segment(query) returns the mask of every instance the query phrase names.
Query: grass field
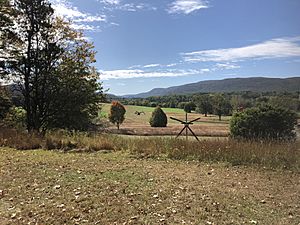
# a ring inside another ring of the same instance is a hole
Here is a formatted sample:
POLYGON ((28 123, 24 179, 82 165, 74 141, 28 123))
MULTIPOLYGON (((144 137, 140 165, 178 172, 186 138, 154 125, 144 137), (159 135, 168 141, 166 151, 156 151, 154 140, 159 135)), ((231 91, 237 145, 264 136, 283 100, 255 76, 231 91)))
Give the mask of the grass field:
POLYGON ((300 218, 300 178, 299 173, 283 170, 270 170, 255 167, 231 166, 225 163, 209 164, 192 161, 182 161, 146 159, 140 160, 122 151, 107 153, 65 153, 54 151, 21 151, 5 148, 0 148, 0 224, 149 224, 299 224, 300 218))
MULTIPOLYGON (((175 135, 181 130, 182 126, 179 122, 171 120, 170 117, 174 117, 185 121, 185 114, 184 110, 180 109, 170 108, 162 108, 167 115, 168 119, 168 126, 165 128, 150 128, 149 121, 154 108, 149 107, 137 106, 126 105, 125 107, 126 109, 125 120, 123 124, 122 123, 121 128, 126 134, 141 135, 175 135), (137 115, 134 113, 137 111, 146 113, 145 114, 137 115)), ((192 127, 195 133, 200 136, 227 136, 228 134, 229 121, 230 117, 223 117, 221 122, 219 121, 217 116, 213 115, 206 117, 204 115, 195 113, 188 114, 188 119, 191 120, 201 117, 198 123, 196 121, 192 127)), ((101 115, 106 121, 109 113, 110 104, 103 104, 101 115)), ((115 127, 111 123, 109 131, 115 132, 115 127)))

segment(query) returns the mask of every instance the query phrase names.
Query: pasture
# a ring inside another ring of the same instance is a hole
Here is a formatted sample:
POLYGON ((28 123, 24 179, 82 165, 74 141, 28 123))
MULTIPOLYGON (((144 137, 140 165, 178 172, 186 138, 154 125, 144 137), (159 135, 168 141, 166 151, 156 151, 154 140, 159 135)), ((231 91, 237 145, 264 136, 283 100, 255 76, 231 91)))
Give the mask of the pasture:
MULTIPOLYGON (((170 117, 174 117, 185 121, 185 113, 183 109, 171 108, 162 108, 166 114, 168 118, 168 124, 166 128, 154 128, 150 127, 149 122, 152 113, 154 108, 150 107, 136 106, 129 105, 125 105, 126 111, 125 120, 121 126, 119 133, 135 135, 146 136, 174 135, 176 135, 182 129, 182 125, 179 122, 171 120, 170 117), (135 114, 136 111, 141 112, 145 113, 140 115, 135 114)), ((193 124, 192 127, 193 131, 199 136, 225 137, 228 136, 229 130, 229 123, 230 117, 226 116, 222 117, 222 121, 219 121, 217 116, 213 115, 208 115, 206 118, 204 115, 193 112, 188 114, 188 120, 192 120, 201 117, 201 119, 193 124)), ((101 118, 108 122, 108 116, 110 108, 110 104, 103 104, 102 107, 101 118)), ((115 125, 109 124, 108 132, 117 133, 115 125)))
POLYGON ((19 151, 7 148, 0 148, 0 224, 169 224, 298 224, 300 220, 300 184, 299 173, 286 170, 271 170, 258 167, 232 166, 226 163, 209 163, 193 161, 180 161, 164 159, 140 159, 123 151, 116 151, 108 153, 66 153, 55 151, 36 150, 32 151, 19 151))

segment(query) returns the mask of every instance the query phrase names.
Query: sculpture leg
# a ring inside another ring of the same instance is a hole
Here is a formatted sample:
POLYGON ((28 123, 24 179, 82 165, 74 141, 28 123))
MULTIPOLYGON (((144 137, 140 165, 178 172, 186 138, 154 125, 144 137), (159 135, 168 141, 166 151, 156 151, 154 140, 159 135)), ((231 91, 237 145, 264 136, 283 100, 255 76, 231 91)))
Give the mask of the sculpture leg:
POLYGON ((197 140, 198 141, 200 142, 198 138, 195 134, 191 129, 189 126, 188 128, 193 135, 197 140))
POLYGON ((186 128, 185 126, 176 137, 177 139, 179 137, 186 128))

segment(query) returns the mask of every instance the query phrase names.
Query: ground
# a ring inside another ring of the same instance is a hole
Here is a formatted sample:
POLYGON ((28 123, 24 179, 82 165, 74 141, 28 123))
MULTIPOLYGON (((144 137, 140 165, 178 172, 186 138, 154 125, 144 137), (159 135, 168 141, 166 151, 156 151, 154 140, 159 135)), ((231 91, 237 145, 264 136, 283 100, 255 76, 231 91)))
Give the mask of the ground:
MULTIPOLYGON (((124 123, 121 126, 121 130, 124 134, 141 135, 176 135, 179 133, 183 126, 178 122, 170 119, 170 117, 174 117, 185 121, 185 113, 183 109, 171 108, 163 108, 163 110, 166 114, 168 118, 168 124, 166 128, 154 128, 150 127, 149 122, 151 115, 155 108, 150 107, 136 106, 129 105, 125 105, 126 110, 125 119, 124 123), (144 112, 146 114, 136 115, 135 113, 136 111, 140 112, 144 112)), ((188 120, 192 120, 200 117, 201 119, 197 122, 192 125, 191 126, 196 135, 201 136, 214 136, 221 137, 228 136, 229 130, 229 121, 230 117, 226 116, 222 117, 222 121, 219 121, 218 117, 214 115, 209 115, 206 118, 203 114, 199 114, 194 112, 189 114, 188 115, 188 120)), ((108 121, 108 113, 109 115, 110 104, 103 104, 101 114, 104 120, 108 121)), ((108 131, 112 132, 116 132, 116 126, 110 124, 108 131)))
POLYGON ((228 164, 209 164, 192 161, 176 161, 164 159, 139 159, 124 151, 89 153, 65 153, 57 151, 20 151, 0 147, 0 224, 147 224, 299 224, 300 218, 300 178, 299 173, 286 170, 270 170, 262 168, 237 166, 235 167, 228 164))

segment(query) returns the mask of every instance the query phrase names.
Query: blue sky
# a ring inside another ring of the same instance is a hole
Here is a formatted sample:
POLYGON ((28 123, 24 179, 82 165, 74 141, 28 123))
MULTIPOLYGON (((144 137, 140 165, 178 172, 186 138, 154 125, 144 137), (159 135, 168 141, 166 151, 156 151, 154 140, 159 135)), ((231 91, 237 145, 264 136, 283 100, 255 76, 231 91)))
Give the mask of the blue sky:
POLYGON ((94 43, 97 52, 97 61, 96 66, 101 74, 101 80, 110 93, 119 95, 139 93, 148 91, 154 88, 174 86, 204 80, 211 80, 228 78, 261 76, 266 77, 300 77, 300 0, 294 0, 51 0, 57 14, 73 21, 73 26, 84 31, 86 37, 94 43))

